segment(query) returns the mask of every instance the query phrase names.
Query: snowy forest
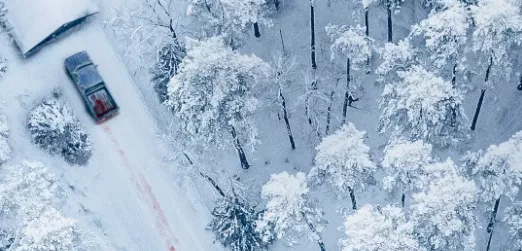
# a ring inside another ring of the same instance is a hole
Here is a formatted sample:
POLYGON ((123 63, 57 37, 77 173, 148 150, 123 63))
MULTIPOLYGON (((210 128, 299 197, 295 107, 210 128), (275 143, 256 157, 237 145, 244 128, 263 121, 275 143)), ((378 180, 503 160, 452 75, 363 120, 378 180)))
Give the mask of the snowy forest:
POLYGON ((522 180, 522 127, 514 110, 520 110, 522 79, 519 60, 522 43, 522 2, 514 0, 309 0, 219 0, 156 1, 148 0, 126 9, 120 9, 106 27, 120 40, 133 46, 120 49, 137 73, 149 72, 151 82, 161 103, 173 114, 167 135, 180 152, 173 158, 185 164, 182 174, 208 182, 208 190, 215 190, 208 230, 214 232, 216 240, 229 250, 339 250, 346 251, 411 250, 522 250, 522 203, 518 194, 522 180))
MULTIPOLYGON (((161 161, 172 174, 172 181, 189 198, 197 191, 202 209, 192 209, 207 225, 201 227, 221 249, 236 251, 290 250, 391 251, 522 251, 522 134, 522 0, 128 0, 104 14, 102 29, 112 42, 136 84, 158 131, 155 136, 169 147, 161 161)), ((24 160, 16 164, 11 161, 10 131, 0 110, 0 251, 101 250, 79 220, 62 215, 59 208, 68 198, 67 191, 80 189, 81 185, 64 184, 43 163, 24 160)), ((82 168, 97 154, 95 143, 59 89, 28 108, 24 121, 32 145, 70 166, 82 168)))

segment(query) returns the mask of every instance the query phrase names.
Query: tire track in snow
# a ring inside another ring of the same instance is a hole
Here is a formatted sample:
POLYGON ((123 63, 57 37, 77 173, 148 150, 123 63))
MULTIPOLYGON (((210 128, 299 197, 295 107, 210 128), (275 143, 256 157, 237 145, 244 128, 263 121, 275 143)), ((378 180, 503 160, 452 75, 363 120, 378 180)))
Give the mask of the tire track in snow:
POLYGON ((113 147, 117 150, 120 157, 126 169, 130 172, 132 181, 135 184, 143 199, 146 200, 147 204, 151 206, 155 217, 156 217, 156 226, 160 233, 167 243, 167 247, 169 251, 176 251, 174 245, 179 243, 175 237, 171 229, 167 218, 153 192, 151 187, 144 177, 142 173, 137 170, 133 166, 128 159, 126 155, 113 135, 110 128, 106 125, 101 125, 104 131, 110 139, 113 144, 113 147), (136 172, 139 176, 139 178, 136 177, 136 172))

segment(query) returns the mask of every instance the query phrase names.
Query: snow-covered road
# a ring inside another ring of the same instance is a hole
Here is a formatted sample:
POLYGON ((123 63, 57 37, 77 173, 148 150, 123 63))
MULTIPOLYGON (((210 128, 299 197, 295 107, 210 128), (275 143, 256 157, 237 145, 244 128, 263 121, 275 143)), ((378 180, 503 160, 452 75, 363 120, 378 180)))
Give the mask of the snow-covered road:
POLYGON ((45 47, 29 59, 22 59, 18 50, 8 39, 4 39, 0 51, 9 61, 9 72, 0 82, 0 113, 6 114, 11 131, 11 140, 14 150, 13 163, 24 159, 39 160, 45 163, 54 171, 63 176, 67 201, 62 210, 68 216, 78 218, 81 225, 90 230, 95 242, 102 243, 101 250, 142 250, 146 251, 175 250, 179 251, 218 250, 205 230, 205 221, 194 212, 194 205, 172 184, 170 175, 164 168, 162 161, 168 149, 158 137, 154 121, 119 56, 115 53, 103 31, 99 20, 89 21, 79 29, 51 44, 45 47), (71 167, 58 157, 52 157, 32 145, 26 127, 27 111, 46 97, 51 96, 51 91, 57 87, 61 88, 64 97, 73 108, 76 114, 92 138, 94 153, 87 166, 71 167), (63 62, 66 57, 82 50, 86 50, 94 61, 121 109, 120 115, 101 125, 96 125, 86 111, 79 95, 64 71, 63 62))

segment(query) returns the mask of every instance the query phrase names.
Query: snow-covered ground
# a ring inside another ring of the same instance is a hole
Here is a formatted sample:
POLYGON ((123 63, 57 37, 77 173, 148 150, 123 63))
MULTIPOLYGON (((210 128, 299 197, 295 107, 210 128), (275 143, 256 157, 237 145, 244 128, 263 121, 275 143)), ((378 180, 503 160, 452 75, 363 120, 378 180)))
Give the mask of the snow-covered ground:
POLYGON ((156 125, 125 66, 115 52, 102 29, 101 17, 96 17, 43 49, 28 59, 24 59, 9 37, 2 36, 0 53, 9 60, 9 71, 0 83, 0 113, 5 115, 11 131, 10 140, 13 150, 11 162, 16 163, 24 159, 41 161, 59 175, 67 196, 67 201, 61 210, 66 216, 79 219, 79 225, 93 237, 92 242, 102 245, 94 250, 219 250, 205 230, 205 219, 197 214, 199 205, 192 203, 186 196, 198 196, 197 193, 188 193, 172 183, 172 174, 167 172, 163 158, 167 151, 162 140, 158 139, 156 125), (70 166, 57 156, 51 156, 31 143, 26 124, 29 110, 51 95, 51 91, 59 87, 93 141, 93 154, 87 166, 70 166), (66 75, 63 64, 65 58, 85 49, 98 67, 121 110, 118 116, 101 125, 97 125, 87 113, 74 85, 66 75))

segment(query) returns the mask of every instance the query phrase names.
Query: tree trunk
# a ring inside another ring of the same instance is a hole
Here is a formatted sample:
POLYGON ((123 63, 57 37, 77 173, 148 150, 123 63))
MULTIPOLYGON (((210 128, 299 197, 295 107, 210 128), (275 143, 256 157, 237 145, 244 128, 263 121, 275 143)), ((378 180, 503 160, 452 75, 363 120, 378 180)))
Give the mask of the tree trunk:
MULTIPOLYGON (((366 30, 365 33, 368 38, 369 36, 369 8, 366 8, 365 11, 365 26, 366 30)), ((366 70, 366 74, 370 74, 371 73, 370 66, 370 56, 367 60, 366 64, 367 68, 366 70)))
POLYGON ((318 236, 317 242, 320 247, 321 251, 326 251, 324 242, 322 240, 320 237, 319 233, 317 233, 317 232, 314 225, 310 222, 309 222, 305 213, 306 212, 301 212, 302 217, 304 218, 310 230, 318 236))
POLYGON ((331 120, 331 111, 333 103, 333 99, 335 92, 333 89, 330 94, 330 101, 327 110, 326 126, 325 135, 328 135, 329 133, 330 126, 331 120))
POLYGON ((357 210, 356 200, 355 196, 354 191, 351 187, 348 187, 349 192, 352 203, 352 208, 353 210, 357 210))
POLYGON ((280 0, 274 0, 274 4, 277 12, 278 10, 279 12, 280 4, 280 0))
POLYGON ((283 117, 286 125, 287 131, 292 150, 295 150, 296 148, 292 132, 288 117, 286 105, 286 101, 282 93, 281 88, 279 91, 279 95, 281 99, 282 108, 283 112, 283 117))
POLYGON ((386 2, 388 22, 387 21, 388 29, 388 42, 392 42, 393 35, 392 24, 392 6, 391 1, 393 0, 387 0, 386 2))
POLYGON ((500 200, 500 196, 496 201, 494 207, 494 209, 491 216, 490 221, 487 228, 487 232, 489 233, 488 245, 487 246, 486 251, 489 251, 492 238, 494 230, 494 226, 496 222, 496 216, 498 211, 500 200))
POLYGON ((254 33, 256 38, 260 38, 261 36, 259 28, 258 22, 255 22, 253 25, 254 29, 254 33))
POLYGON ((473 119, 472 124, 470 128, 471 130, 475 130, 477 121, 478 119, 481 108, 483 101, 484 96, 486 91, 486 89, 482 89, 481 92, 475 112, 473 119))
POLYGON ((316 59, 316 54, 315 35, 315 17, 313 0, 310 0, 310 9, 311 29, 311 53, 312 69, 316 70, 315 69, 317 68, 316 59))
POLYGON ((236 149, 240 160, 241 166, 244 169, 248 169, 250 166, 250 164, 249 164, 245 154, 241 145, 238 137, 237 136, 235 128, 232 125, 231 129, 231 133, 234 141, 234 145, 236 149))
POLYGON ((405 196, 406 198, 404 191, 401 196, 401 204, 404 209, 405 203, 405 196))
POLYGON ((284 41, 281 29, 279 30, 280 36, 282 47, 283 54, 286 55, 285 44, 284 46, 284 41))
MULTIPOLYGON (((205 174, 198 170, 198 173, 204 178, 208 180, 211 184, 218 192, 222 197, 226 197, 224 192, 223 191, 211 177, 205 174)), ((190 165, 194 165, 194 164, 190 157, 184 152, 183 153, 184 155, 189 162, 190 165)))
POLYGON ((457 83, 457 63, 453 64, 453 70, 451 72, 451 84, 452 84, 454 88, 455 86, 456 81, 457 83))
POLYGON ((350 60, 348 57, 346 67, 346 75, 347 73, 346 81, 347 81, 345 93, 345 97, 343 107, 343 111, 342 124, 343 126, 346 122, 347 110, 349 104, 350 94, 350 90, 349 92, 351 78, 350 69, 350 60))
POLYGON ((485 78, 485 82, 488 82, 489 78, 492 65, 493 61, 492 63, 492 56, 490 56, 488 66, 486 70, 485 78))

